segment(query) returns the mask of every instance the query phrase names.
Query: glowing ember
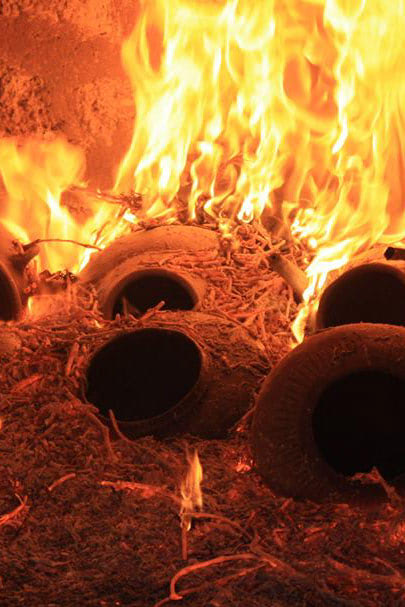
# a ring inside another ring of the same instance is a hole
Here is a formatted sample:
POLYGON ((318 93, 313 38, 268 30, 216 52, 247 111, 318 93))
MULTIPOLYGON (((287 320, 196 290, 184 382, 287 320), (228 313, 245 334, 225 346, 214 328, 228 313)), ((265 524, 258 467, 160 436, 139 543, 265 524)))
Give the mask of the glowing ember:
MULTIPOLYGON (((404 1, 386 2, 379 0, 237 0, 198 2, 191 0, 153 0, 144 3, 133 32, 123 45, 123 58, 133 89, 136 117, 132 143, 119 168, 114 192, 140 192, 143 196, 142 216, 174 218, 179 207, 187 207, 191 220, 199 209, 217 218, 228 234, 233 221, 250 222, 267 208, 291 227, 292 234, 307 247, 309 286, 304 296, 307 303, 316 298, 330 271, 342 266, 357 252, 378 243, 398 242, 405 236, 405 215, 403 208, 404 143, 402 111, 405 89, 403 76, 405 12, 404 1)), ((79 150, 59 141, 44 143, 26 142, 20 149, 9 139, 0 144, 0 170, 8 196, 3 215, 18 236, 69 238, 104 246, 138 218, 130 212, 118 221, 116 208, 95 198, 85 201, 85 219, 60 197, 62 192, 81 179, 84 161, 79 150)), ((72 245, 53 245, 46 267, 76 269, 87 261, 90 251, 80 252, 72 245)), ((302 312, 295 329, 299 339, 307 310, 302 312)))

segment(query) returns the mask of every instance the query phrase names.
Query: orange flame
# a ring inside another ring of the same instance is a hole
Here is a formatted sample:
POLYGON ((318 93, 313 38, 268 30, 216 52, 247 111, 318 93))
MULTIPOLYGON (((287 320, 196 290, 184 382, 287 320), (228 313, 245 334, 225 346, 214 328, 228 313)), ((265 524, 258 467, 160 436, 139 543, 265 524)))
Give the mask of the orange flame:
POLYGON ((402 111, 405 89, 402 73, 405 50, 401 40, 405 25, 404 2, 387 3, 382 0, 257 0, 234 0, 200 3, 190 0, 156 0, 144 2, 141 17, 123 48, 123 59, 132 83, 137 115, 132 144, 120 168, 116 184, 117 190, 133 188, 146 194, 149 214, 171 214, 176 197, 187 202, 191 218, 201 203, 208 213, 235 217, 247 222, 269 207, 291 225, 293 234, 306 244, 310 255, 308 301, 322 288, 328 272, 345 264, 355 252, 379 242, 391 242, 405 235, 405 215, 403 211, 404 139, 402 111))
MULTIPOLYGON (((188 208, 189 218, 194 218, 199 208, 216 217, 227 232, 234 221, 249 222, 266 208, 285 221, 307 249, 309 285, 305 297, 307 304, 315 300, 330 271, 345 265, 354 254, 377 243, 399 242, 405 235, 404 191, 405 147, 403 110, 405 99, 405 82, 403 78, 405 14, 404 1, 364 0, 211 0, 143 0, 140 17, 123 47, 123 60, 133 87, 136 118, 131 145, 118 170, 114 192, 137 191, 143 195, 143 215, 175 217, 179 204, 188 208)), ((117 212, 100 200, 87 200, 85 219, 79 218, 62 197, 62 192, 83 178, 83 155, 65 142, 41 143, 26 142, 21 148, 9 140, 0 142, 0 172, 8 194, 6 210, 0 214, 28 238, 67 237, 103 246, 128 228, 128 221, 117 219, 117 212)), ((74 271, 89 258, 70 245, 54 244, 41 264, 56 269, 67 266, 74 271)), ((306 310, 302 311, 299 321, 303 325, 306 310)))
MULTIPOLYGON (((80 178, 83 168, 83 157, 80 151, 73 147, 60 141, 50 143, 28 140, 20 147, 14 139, 2 139, 0 143, 0 174, 8 196, 0 207, 4 225, 18 238, 26 243, 32 239, 45 238, 56 233, 59 238, 63 238, 72 231, 76 235, 77 231, 68 212, 59 205, 60 198, 63 191, 80 178)), ((49 262, 57 267, 61 260, 57 253, 49 262)), ((66 251, 58 249, 62 256, 66 251)), ((69 263, 69 255, 64 263, 69 263)))
MULTIPOLYGON (((82 179, 85 166, 84 154, 80 149, 59 138, 52 141, 43 141, 36 139, 28 139, 21 143, 12 138, 0 140, 0 175, 5 191, 0 197, 0 219, 7 229, 18 239, 25 244, 35 239, 70 240, 100 246, 104 246, 127 228, 129 223, 116 220, 117 209, 108 204, 97 199, 96 195, 80 197, 80 188, 72 207, 67 196, 62 196, 73 186, 83 186, 82 179), (102 228, 110 224, 108 231, 102 228)), ((80 248, 73 243, 51 242, 42 244, 40 248, 39 269, 48 269, 52 272, 65 268, 78 272, 87 262, 92 250, 80 248)))
POLYGON ((189 530, 191 526, 191 519, 190 514, 197 509, 201 509, 203 504, 203 499, 201 487, 201 483, 203 478, 203 473, 197 450, 195 450, 192 456, 187 453, 187 459, 189 466, 186 477, 181 484, 181 497, 182 495, 180 514, 182 525, 187 530, 189 530))

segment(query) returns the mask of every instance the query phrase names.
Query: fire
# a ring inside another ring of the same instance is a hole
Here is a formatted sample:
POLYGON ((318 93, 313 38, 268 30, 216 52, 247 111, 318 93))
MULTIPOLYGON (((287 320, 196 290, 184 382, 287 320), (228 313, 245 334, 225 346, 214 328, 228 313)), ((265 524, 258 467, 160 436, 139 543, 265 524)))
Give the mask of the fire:
POLYGON ((329 271, 341 267, 358 251, 377 243, 402 239, 405 233, 405 215, 403 211, 403 124, 401 108, 405 90, 401 73, 405 52, 402 42, 405 20, 404 2, 387 3, 377 0, 256 1, 245 0, 199 3, 188 0, 144 2, 142 15, 123 48, 123 59, 133 86, 137 116, 132 143, 118 173, 116 189, 133 189, 146 193, 149 214, 173 212, 176 199, 186 202, 192 218, 199 206, 218 217, 226 214, 241 221, 250 221, 268 207, 290 224, 293 235, 307 245, 310 285, 306 294, 307 302, 320 291, 329 271))
MULTIPOLYGON (((14 139, 2 139, 0 143, 0 172, 7 195, 1 204, 1 216, 5 218, 3 222, 8 229, 25 244, 37 238, 57 237, 61 238, 78 234, 78 230, 68 212, 59 205, 62 192, 80 178, 83 168, 83 157, 79 150, 60 141, 50 143, 32 140, 25 141, 20 147, 14 139)), ((46 260, 48 267, 58 269, 60 263, 64 264, 69 263, 69 250, 65 251, 60 246, 53 256, 46 260)), ((45 262, 46 245, 43 246, 41 263, 45 262)))
POLYGON ((39 270, 47 269, 52 272, 65 268, 76 273, 84 266, 93 250, 80 248, 77 242, 103 246, 122 233, 129 222, 117 221, 117 209, 93 196, 80 196, 80 187, 84 186, 82 178, 85 168, 84 154, 79 148, 68 143, 64 139, 58 138, 48 141, 31 139, 21 142, 11 138, 0 140, 0 175, 4 191, 0 196, 0 219, 6 228, 25 245, 36 239, 50 240, 52 242, 40 244, 39 270), (75 242, 61 242, 68 240, 75 242))
POLYGON ((189 466, 185 479, 181 482, 181 494, 182 498, 181 503, 180 515, 182 523, 182 527, 187 531, 191 528, 191 518, 190 514, 198 509, 201 509, 203 504, 203 499, 201 487, 201 483, 203 478, 203 473, 197 450, 195 450, 193 455, 187 454, 187 459, 189 466))
MULTIPOLYGON (((199 2, 192 0, 144 0, 139 18, 121 53, 133 90, 136 118, 131 145, 118 170, 113 193, 139 191, 143 198, 142 216, 173 218, 186 207, 191 221, 201 210, 216 218, 228 235, 234 222, 248 222, 260 217, 265 207, 291 227, 292 234, 306 247, 310 283, 305 295, 307 304, 315 301, 330 271, 344 266, 353 255, 377 243, 397 242, 405 237, 404 188, 404 123, 402 109, 405 99, 405 83, 402 76, 405 51, 402 41, 405 24, 404 1, 362 0, 231 0, 199 2)), ((127 229, 137 218, 131 215, 118 221, 116 209, 96 197, 86 199, 84 219, 61 195, 84 178, 84 154, 65 142, 25 142, 21 147, 11 140, 0 141, 0 171, 7 193, 7 202, 1 206, 1 216, 31 238, 68 238, 102 246, 127 229)), ((69 244, 53 243, 43 247, 42 265, 52 269, 67 267, 73 271, 83 266, 90 255, 69 244)), ((304 322, 305 309, 298 322, 304 322)))

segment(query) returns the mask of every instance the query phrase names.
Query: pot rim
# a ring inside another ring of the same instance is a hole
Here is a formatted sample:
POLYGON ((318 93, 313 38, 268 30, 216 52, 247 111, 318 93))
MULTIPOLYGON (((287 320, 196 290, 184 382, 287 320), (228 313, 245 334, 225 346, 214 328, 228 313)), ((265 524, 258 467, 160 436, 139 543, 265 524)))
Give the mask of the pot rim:
MULTIPOLYGON (((386 498, 384 491, 377 485, 364 485, 336 471, 324 458, 315 440, 312 425, 312 418, 319 396, 325 387, 353 372, 371 370, 386 372, 405 381, 405 360, 401 349, 405 341, 405 327, 370 323, 360 323, 329 328, 320 331, 306 340, 284 358, 268 375, 262 386, 257 399, 251 434, 251 444, 258 469, 267 484, 282 494, 317 501, 337 497, 349 501, 386 498), (386 359, 387 351, 391 352, 391 358, 386 359)), ((399 490, 403 481, 394 479, 389 482, 399 490)))
MULTIPOLYGON (((367 270, 374 271, 381 271, 394 277, 405 287, 405 274, 404 270, 396 265, 395 261, 381 261, 362 263, 346 270, 328 284, 326 286, 322 292, 319 300, 319 304, 315 318, 315 331, 323 330, 335 327, 341 326, 345 323, 334 325, 330 325, 326 322, 326 318, 327 311, 330 305, 330 299, 334 297, 334 291, 340 284, 347 280, 351 280, 355 275, 367 270)), ((385 324, 382 320, 381 322, 371 324, 385 324)), ((356 324, 355 321, 346 324, 356 324)), ((392 325, 395 326, 403 326, 401 325, 392 325)))
MULTIPOLYGON (((105 342, 93 351, 85 369, 86 386, 87 384, 87 374, 93 359, 108 344, 123 337, 140 332, 148 332, 161 331, 167 333, 180 335, 191 341, 197 350, 200 365, 200 369, 197 380, 188 393, 183 396, 179 401, 163 413, 141 420, 128 421, 116 419, 118 427, 127 438, 133 439, 148 435, 165 436, 172 435, 165 432, 164 425, 171 427, 180 420, 190 414, 193 405, 197 405, 200 401, 207 387, 209 372, 209 360, 207 355, 196 340, 188 335, 187 331, 182 331, 175 329, 169 329, 165 327, 157 326, 155 327, 142 327, 134 330, 121 332, 105 342), (163 428, 159 429, 163 424, 163 428)), ((100 412, 96 414, 105 424, 111 427, 111 420, 100 412)), ((88 400, 85 392, 85 398, 88 403, 93 405, 98 408, 96 404, 88 400)))
POLYGON ((174 271, 152 266, 152 267, 138 269, 130 271, 118 280, 114 282, 114 270, 106 276, 111 276, 111 288, 103 303, 102 312, 107 319, 112 319, 114 305, 120 292, 130 283, 135 279, 147 276, 160 276, 169 278, 184 288, 190 296, 194 304, 192 310, 197 310, 200 304, 200 297, 196 289, 187 275, 181 272, 174 271))

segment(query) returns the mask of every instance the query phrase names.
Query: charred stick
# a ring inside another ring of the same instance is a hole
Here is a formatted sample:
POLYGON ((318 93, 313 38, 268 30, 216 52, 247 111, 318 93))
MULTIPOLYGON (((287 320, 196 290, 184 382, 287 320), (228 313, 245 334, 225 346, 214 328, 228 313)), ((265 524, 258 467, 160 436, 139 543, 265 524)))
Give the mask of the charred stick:
POLYGON ((226 517, 219 515, 211 513, 205 512, 190 512, 189 515, 193 518, 198 518, 202 519, 205 518, 215 520, 221 522, 231 527, 235 531, 237 530, 243 536, 250 541, 252 541, 252 538, 249 533, 245 530, 237 523, 226 517))
POLYGON ((269 258, 269 268, 281 276, 288 285, 291 286, 296 303, 301 303, 303 300, 303 296, 304 292, 308 286, 308 279, 306 275, 297 265, 278 253, 272 253, 269 258))
POLYGON ((76 359, 79 352, 80 347, 79 342, 75 341, 72 346, 69 354, 65 369, 65 376, 67 377, 70 375, 76 359))
POLYGON ((385 250, 384 255, 385 259, 390 260, 405 260, 405 248, 391 247, 389 247, 385 250))
POLYGON ((103 249, 98 246, 80 242, 72 239, 50 238, 43 239, 39 238, 26 245, 23 245, 24 250, 28 252, 32 250, 37 244, 55 242, 63 243, 67 243, 74 244, 81 247, 95 250, 102 251, 103 249))
MULTIPOLYGON (((267 565, 265 563, 261 563, 252 567, 244 568, 236 572, 220 578, 214 581, 210 580, 193 587, 182 590, 181 593, 182 597, 184 598, 191 594, 195 594, 213 586, 214 585, 222 587, 229 582, 248 575, 257 571, 265 567, 267 565)), ((154 605, 154 607, 161 607, 168 603, 172 603, 172 597, 166 597, 154 605)))
POLYGON ((201 562, 198 562, 185 567, 178 571, 171 580, 170 585, 170 600, 180 600, 184 597, 176 591, 176 585, 179 579, 195 571, 203 569, 215 565, 221 564, 226 562, 242 560, 259 560, 257 556, 251 553, 238 553, 240 554, 222 556, 201 562))
POLYGON ((114 413, 112 409, 109 409, 108 413, 111 424, 115 432, 120 439, 133 445, 133 441, 124 435, 121 431, 119 427, 114 413))
POLYGON ((117 457, 114 452, 112 446, 110 439, 108 427, 103 424, 97 417, 94 413, 83 408, 82 410, 87 417, 94 422, 100 431, 101 435, 104 440, 107 452, 111 461, 115 462, 117 461, 117 457))
POLYGON ((182 557, 183 561, 187 561, 188 559, 188 528, 187 524, 183 521, 181 525, 181 537, 182 557))

